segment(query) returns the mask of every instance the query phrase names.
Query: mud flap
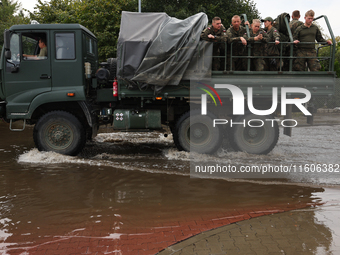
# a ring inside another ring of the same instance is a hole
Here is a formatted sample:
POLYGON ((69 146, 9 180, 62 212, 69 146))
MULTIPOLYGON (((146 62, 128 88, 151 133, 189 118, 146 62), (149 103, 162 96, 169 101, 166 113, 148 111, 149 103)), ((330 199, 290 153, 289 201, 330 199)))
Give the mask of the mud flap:
POLYGON ((307 124, 312 125, 314 124, 314 112, 315 114, 314 110, 315 111, 314 107, 308 107, 307 110, 313 114, 311 116, 307 116, 307 124))
MULTIPOLYGON (((286 117, 285 115, 284 119, 292 119, 292 106, 293 105, 290 104, 286 105, 286 117)), ((292 135, 292 127, 284 127, 283 134, 291 137, 292 135)))

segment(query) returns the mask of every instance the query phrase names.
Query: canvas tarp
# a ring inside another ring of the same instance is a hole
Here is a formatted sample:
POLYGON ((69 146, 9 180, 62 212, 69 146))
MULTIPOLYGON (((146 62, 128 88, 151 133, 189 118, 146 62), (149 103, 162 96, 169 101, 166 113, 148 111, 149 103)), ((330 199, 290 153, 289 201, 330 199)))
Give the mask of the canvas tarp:
POLYGON ((127 80, 159 86, 172 85, 178 85, 181 80, 200 79, 211 77, 211 66, 212 44, 204 41, 200 41, 200 35, 203 29, 207 26, 208 20, 206 14, 199 13, 184 20, 173 18, 164 13, 141 13, 123 12, 117 50, 118 77, 127 80))

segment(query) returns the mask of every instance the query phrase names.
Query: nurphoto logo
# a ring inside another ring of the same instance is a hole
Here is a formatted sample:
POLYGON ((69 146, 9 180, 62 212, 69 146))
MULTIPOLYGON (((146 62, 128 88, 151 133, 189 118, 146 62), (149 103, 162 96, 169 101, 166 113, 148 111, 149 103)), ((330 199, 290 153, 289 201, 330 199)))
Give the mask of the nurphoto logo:
MULTIPOLYGON (((214 93, 217 97, 218 98, 221 105, 222 107, 222 101, 219 95, 215 89, 209 85, 204 83, 198 82, 208 88, 212 91, 214 92, 214 93)), ((206 89, 202 88, 198 88, 204 91, 208 94, 209 94, 213 101, 214 101, 216 107, 217 105, 216 101, 215 99, 211 92, 206 89)), ((206 96, 206 94, 202 94, 202 96, 205 96, 205 107, 207 102, 206 99, 207 94, 206 96)), ((201 115, 207 115, 205 114, 207 113, 203 114, 201 115)), ((202 97, 202 101, 203 103, 203 99, 202 97)))
MULTIPOLYGON (((303 88, 289 87, 283 87, 281 90, 281 115, 286 116, 286 105, 294 105, 306 116, 310 116, 312 115, 303 104, 308 102, 311 98, 311 94, 309 90, 303 88), (297 94, 297 93, 306 95, 304 98, 287 98, 287 94, 297 94)), ((233 101, 233 115, 245 115, 245 106, 244 101, 245 97, 244 94, 240 88, 234 85, 228 84, 215 84, 214 88, 206 84, 200 83, 212 90, 219 100, 222 107, 221 98, 215 89, 227 89, 231 92, 233 101)), ((253 87, 247 87, 247 102, 248 110, 255 115, 262 116, 270 115, 276 111, 278 104, 278 87, 272 87, 272 104, 270 108, 266 110, 255 109, 253 102, 253 87)), ((247 124, 245 120, 242 122, 232 122, 232 120, 220 119, 214 119, 213 122, 214 126, 224 124, 230 123, 231 127, 236 124, 246 126, 246 124, 251 127, 261 127, 264 125, 264 121, 260 119, 249 119, 247 124)), ((217 104, 215 99, 211 92, 206 89, 199 88, 207 93, 208 94, 203 94, 201 96, 201 115, 207 115, 207 95, 209 94, 217 107, 217 104)), ((293 119, 286 119, 281 122, 282 126, 287 127, 293 127, 297 126, 297 121, 293 119)), ((280 121, 277 119, 266 119, 265 121, 271 122, 273 127, 275 121, 280 121)))

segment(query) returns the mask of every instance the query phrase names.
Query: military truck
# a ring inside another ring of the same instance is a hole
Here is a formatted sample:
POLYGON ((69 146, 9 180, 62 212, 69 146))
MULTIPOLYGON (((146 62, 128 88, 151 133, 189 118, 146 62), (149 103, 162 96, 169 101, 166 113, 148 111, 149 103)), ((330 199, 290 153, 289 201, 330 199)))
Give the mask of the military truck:
MULTIPOLYGON (((256 72, 251 70, 250 64, 251 54, 241 56, 249 63, 246 71, 236 71, 226 65, 234 56, 226 51, 233 45, 225 45, 225 56, 219 56, 225 63, 223 70, 213 72, 211 68, 213 43, 200 41, 200 33, 208 24, 208 18, 203 12, 183 20, 172 18, 164 13, 138 13, 122 12, 121 27, 117 48, 117 58, 111 58, 104 62, 99 62, 96 36, 86 28, 79 24, 43 24, 15 25, 4 32, 4 44, 1 55, 0 70, 0 117, 8 122, 10 131, 23 131, 26 124, 34 125, 33 136, 37 148, 42 151, 52 151, 68 155, 77 155, 89 140, 96 136, 101 125, 113 125, 114 130, 123 131, 146 131, 163 130, 167 133, 172 132, 175 145, 180 150, 193 151, 201 153, 215 153, 221 146, 222 141, 227 139, 235 150, 258 154, 264 154, 270 152, 278 141, 280 123, 284 125, 285 133, 290 134, 292 125, 286 124, 292 121, 291 113, 295 108, 299 111, 304 107, 310 110, 305 104, 301 105, 283 104, 284 97, 292 100, 307 96, 295 89, 302 88, 309 91, 312 97, 332 95, 335 84, 334 59, 335 47, 331 46, 330 56, 321 60, 328 62, 329 70, 317 72, 292 72, 293 52, 293 40, 288 25, 289 17, 285 20, 290 40, 284 45, 291 53, 287 55, 281 54, 280 58, 289 63, 287 70, 256 72), (47 56, 39 58, 39 42, 42 38, 46 41, 47 56), (286 123, 274 118, 285 111, 286 123), (254 111, 269 110, 267 114, 255 115, 254 111), (13 122, 22 123, 15 127, 13 122)), ((334 36, 326 16, 322 16, 326 21, 333 40, 334 36)), ((308 116, 309 123, 312 116, 308 116)))

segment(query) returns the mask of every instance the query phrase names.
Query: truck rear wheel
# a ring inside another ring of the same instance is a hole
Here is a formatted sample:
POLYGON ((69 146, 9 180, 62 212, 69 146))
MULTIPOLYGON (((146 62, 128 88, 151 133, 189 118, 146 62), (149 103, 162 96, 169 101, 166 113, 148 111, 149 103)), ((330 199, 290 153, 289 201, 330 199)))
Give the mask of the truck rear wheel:
POLYGON ((213 120, 215 117, 213 114, 209 113, 206 115, 201 115, 200 110, 191 110, 182 115, 178 120, 175 127, 174 132, 175 137, 174 138, 175 143, 178 149, 188 151, 200 153, 209 154, 213 153, 221 146, 222 138, 222 133, 220 127, 213 127, 213 120))
POLYGON ((61 154, 74 156, 78 154, 82 150, 85 145, 86 141, 86 133, 84 128, 79 120, 73 115, 67 112, 63 111, 52 111, 42 116, 38 121, 34 128, 33 135, 34 141, 37 147, 41 151, 53 151, 61 154))
POLYGON ((239 123, 234 125, 230 129, 229 137, 229 141, 233 149, 237 151, 241 151, 246 152, 252 154, 267 154, 274 148, 278 141, 279 135, 279 130, 278 126, 277 121, 266 121, 267 118, 272 120, 275 118, 272 116, 260 116, 248 113, 244 116, 239 116, 232 121, 235 123, 239 123))

